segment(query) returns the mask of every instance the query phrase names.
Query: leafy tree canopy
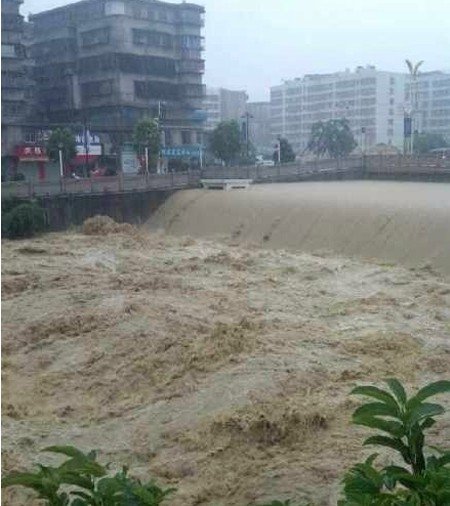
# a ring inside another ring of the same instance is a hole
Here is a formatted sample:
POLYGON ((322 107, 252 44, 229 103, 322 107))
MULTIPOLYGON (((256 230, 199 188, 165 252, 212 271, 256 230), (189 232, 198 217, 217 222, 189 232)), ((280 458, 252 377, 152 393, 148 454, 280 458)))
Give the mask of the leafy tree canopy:
POLYGON ((153 119, 144 119, 137 124, 134 130, 133 139, 136 150, 141 153, 146 146, 148 148, 149 156, 153 158, 159 155, 161 144, 161 137, 158 122, 153 119))
POLYGON ((441 134, 426 133, 414 134, 414 150, 416 154, 424 154, 429 152, 433 149, 449 147, 449 144, 446 140, 441 134))
POLYGON ((210 139, 210 148, 214 156, 224 161, 228 165, 237 159, 242 150, 241 138, 241 134, 238 122, 234 120, 229 121, 223 121, 212 131, 210 139))
POLYGON ((349 155, 357 145, 347 119, 335 119, 324 122, 320 121, 312 125, 311 133, 308 145, 308 150, 319 156, 328 156, 332 158, 337 158, 349 155))
POLYGON ((69 129, 65 128, 58 128, 52 132, 46 146, 48 155, 51 160, 55 162, 59 161, 59 150, 61 146, 61 148, 64 161, 69 161, 77 155, 75 137, 69 129))
MULTIPOLYGON (((295 161, 296 156, 290 144, 287 139, 283 138, 279 138, 278 141, 280 144, 280 163, 286 163, 290 162, 295 161)), ((273 160, 278 163, 278 154, 276 150, 273 155, 273 160)))

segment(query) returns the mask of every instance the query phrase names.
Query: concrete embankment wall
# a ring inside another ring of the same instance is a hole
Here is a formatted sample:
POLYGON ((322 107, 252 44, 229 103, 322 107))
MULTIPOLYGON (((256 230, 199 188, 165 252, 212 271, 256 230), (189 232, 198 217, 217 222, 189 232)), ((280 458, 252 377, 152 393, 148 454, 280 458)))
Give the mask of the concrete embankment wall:
POLYGON ((74 195, 66 194, 38 198, 40 205, 45 209, 49 230, 54 231, 64 230, 74 225, 80 225, 88 218, 97 215, 105 215, 109 216, 118 222, 126 222, 134 224, 144 223, 151 215, 169 196, 173 194, 174 190, 147 190, 122 193, 87 194, 74 195))
POLYGON ((226 238, 242 244, 256 244, 264 247, 289 249, 308 252, 327 251, 331 253, 415 266, 430 263, 443 273, 450 274, 450 183, 381 182, 377 181, 343 181, 339 182, 312 182, 253 186, 246 190, 228 191, 188 190, 179 192, 170 197, 149 220, 150 230, 163 229, 168 233, 208 238, 226 238))

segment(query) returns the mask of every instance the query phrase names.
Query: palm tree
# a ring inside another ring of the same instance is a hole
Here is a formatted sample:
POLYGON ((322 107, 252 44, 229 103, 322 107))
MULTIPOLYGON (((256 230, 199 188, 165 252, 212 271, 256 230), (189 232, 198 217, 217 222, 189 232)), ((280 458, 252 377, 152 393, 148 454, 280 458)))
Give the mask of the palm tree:
POLYGON ((418 107, 418 83, 419 69, 424 62, 423 60, 419 61, 414 65, 410 60, 406 59, 405 62, 408 68, 410 76, 410 92, 411 110, 410 114, 412 126, 411 139, 411 154, 413 154, 413 144, 414 134, 417 128, 415 128, 415 117, 418 107))

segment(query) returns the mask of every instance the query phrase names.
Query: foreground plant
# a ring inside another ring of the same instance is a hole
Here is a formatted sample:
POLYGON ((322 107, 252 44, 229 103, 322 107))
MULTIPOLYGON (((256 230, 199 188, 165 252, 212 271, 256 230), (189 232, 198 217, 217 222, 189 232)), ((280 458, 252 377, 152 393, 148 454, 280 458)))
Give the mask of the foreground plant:
POLYGON ((114 475, 108 475, 108 469, 97 462, 95 451, 85 454, 72 446, 55 446, 44 449, 43 451, 66 455, 69 459, 57 467, 38 465, 38 472, 23 472, 11 473, 2 479, 2 487, 21 486, 34 490, 38 495, 38 499, 43 499, 48 506, 158 506, 174 489, 163 490, 152 482, 142 484, 139 480, 129 477, 126 468, 114 475))
POLYGON ((351 393, 376 400, 360 407, 353 413, 353 423, 383 432, 366 439, 363 445, 373 445, 385 447, 395 451, 403 462, 404 466, 390 465, 378 470, 374 465, 377 454, 370 456, 364 463, 355 465, 344 478, 344 499, 338 502, 341 506, 450 506, 450 452, 433 448, 434 454, 425 456, 425 431, 435 424, 435 417, 444 413, 444 408, 438 404, 425 402, 430 397, 450 391, 450 381, 441 381, 427 385, 409 399, 402 384, 396 379, 386 380, 389 389, 385 390, 372 386, 357 386, 351 393))

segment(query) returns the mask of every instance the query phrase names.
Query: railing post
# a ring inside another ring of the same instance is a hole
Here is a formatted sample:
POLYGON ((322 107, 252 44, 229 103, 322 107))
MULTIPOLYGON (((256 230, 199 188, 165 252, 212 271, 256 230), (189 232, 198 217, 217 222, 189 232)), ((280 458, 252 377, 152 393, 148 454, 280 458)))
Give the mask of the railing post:
POLYGON ((123 176, 123 172, 121 171, 119 171, 118 177, 118 181, 119 191, 122 192, 124 191, 124 185, 123 176))
POLYGON ((172 170, 170 174, 171 174, 171 187, 174 187, 174 170, 172 170))
POLYGON ((33 195, 33 184, 31 180, 29 180, 28 187, 28 192, 30 199, 33 195))

